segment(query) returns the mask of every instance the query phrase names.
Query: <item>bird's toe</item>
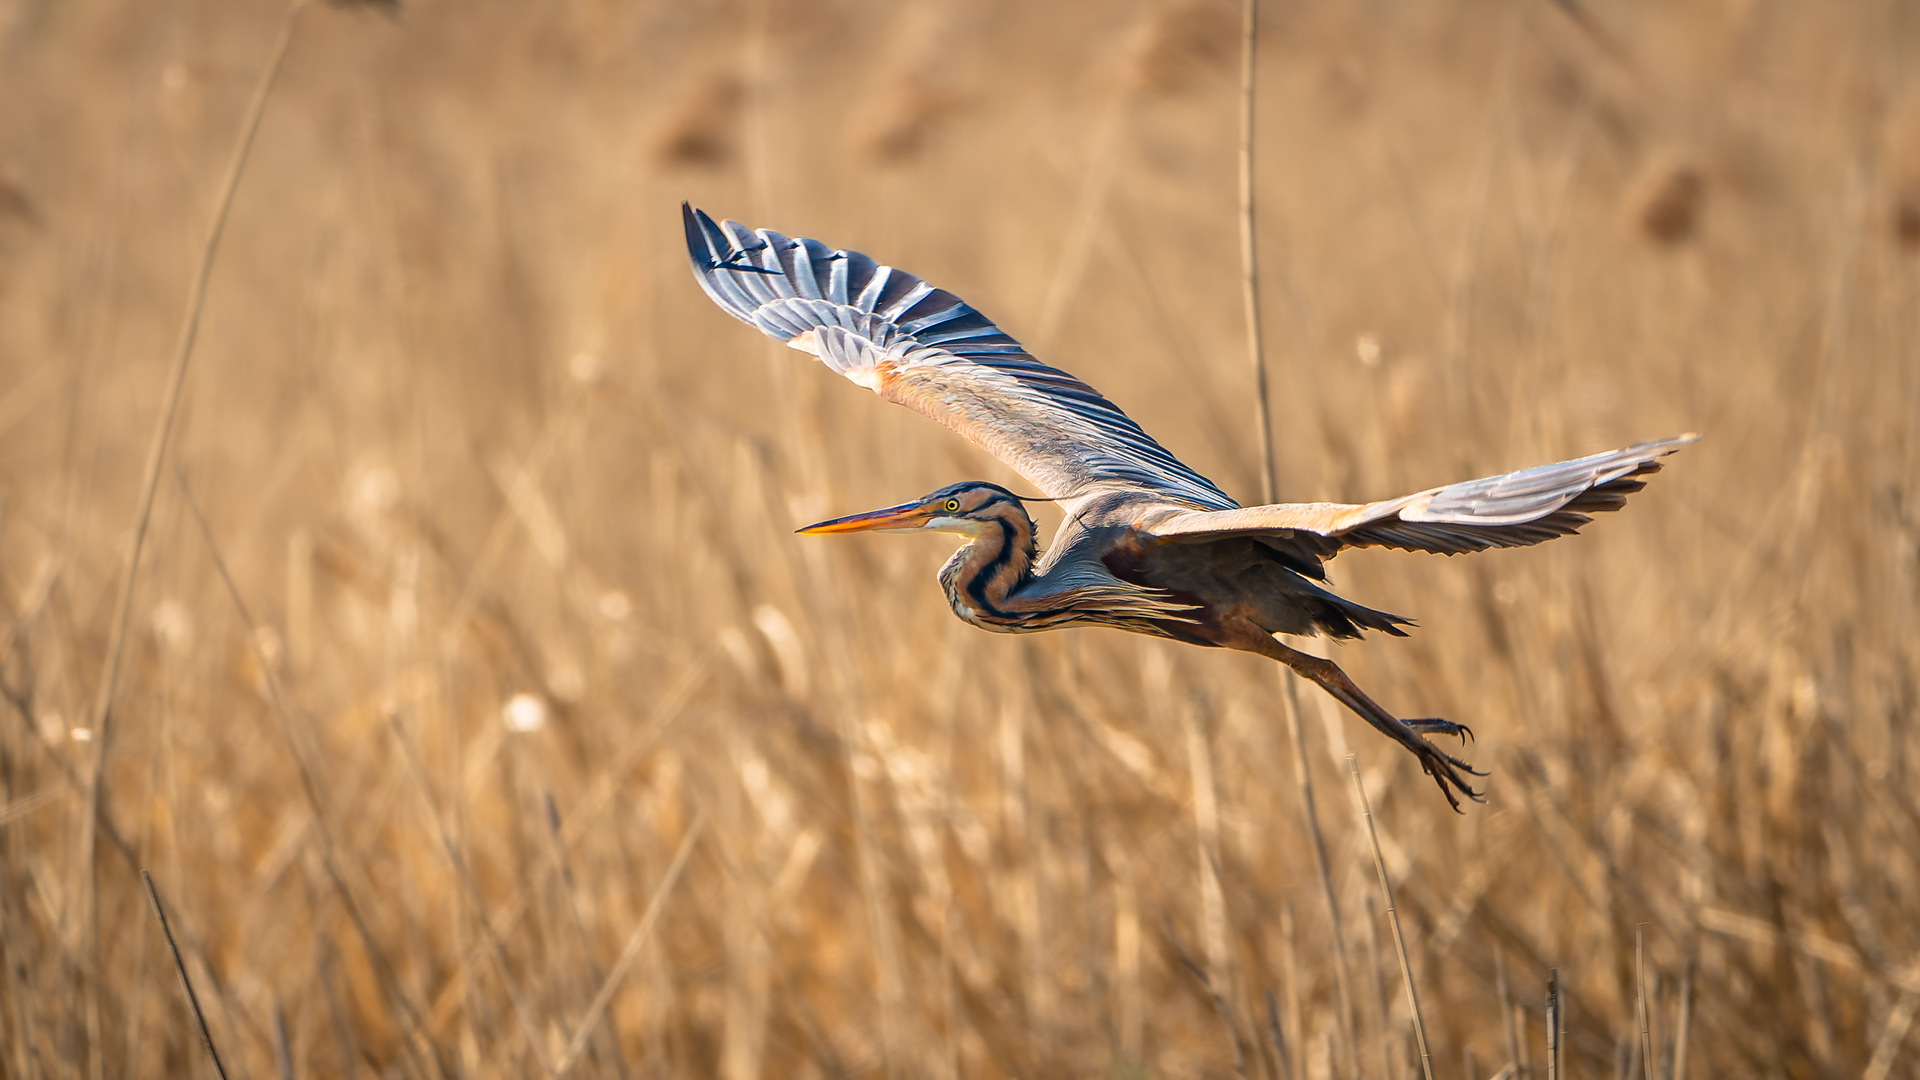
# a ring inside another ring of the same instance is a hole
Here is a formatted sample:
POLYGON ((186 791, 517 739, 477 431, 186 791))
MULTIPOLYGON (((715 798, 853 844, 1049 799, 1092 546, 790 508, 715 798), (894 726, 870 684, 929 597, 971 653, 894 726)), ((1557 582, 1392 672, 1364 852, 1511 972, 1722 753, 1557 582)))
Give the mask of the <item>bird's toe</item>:
POLYGON ((1437 718, 1406 719, 1406 725, 1421 733, 1431 735, 1435 734, 1458 737, 1465 743, 1474 741, 1474 733, 1468 725, 1437 718))
POLYGON ((1433 778, 1455 811, 1462 811, 1458 796, 1462 795, 1475 802, 1485 802, 1484 793, 1474 788, 1467 778, 1487 776, 1461 759, 1445 752, 1423 739, 1418 739, 1419 745, 1411 747, 1419 758, 1424 771, 1433 778))

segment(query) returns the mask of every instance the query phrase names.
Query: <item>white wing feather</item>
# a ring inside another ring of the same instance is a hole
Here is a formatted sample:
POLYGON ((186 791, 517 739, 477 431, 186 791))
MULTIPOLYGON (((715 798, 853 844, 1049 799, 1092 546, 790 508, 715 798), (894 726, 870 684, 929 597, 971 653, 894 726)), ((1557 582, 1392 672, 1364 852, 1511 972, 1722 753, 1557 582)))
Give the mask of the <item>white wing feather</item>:
POLYGON ((1166 501, 1203 510, 1230 510, 1238 505, 1215 485, 1167 452, 1116 406, 1074 376, 1036 361, 1021 344, 952 294, 860 254, 765 230, 752 230, 683 206, 687 245, 696 276, 709 296, 729 313, 821 361, 851 381, 951 427, 1011 467, 1051 498, 1070 502, 1109 491, 1148 491, 1166 501))

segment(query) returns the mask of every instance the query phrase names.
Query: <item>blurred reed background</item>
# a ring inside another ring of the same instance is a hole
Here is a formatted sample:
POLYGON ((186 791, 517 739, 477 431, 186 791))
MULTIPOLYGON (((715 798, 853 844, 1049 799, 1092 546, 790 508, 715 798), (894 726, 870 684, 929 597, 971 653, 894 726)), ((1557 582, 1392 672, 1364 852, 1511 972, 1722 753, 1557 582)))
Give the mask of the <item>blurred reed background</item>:
POLYGON ((796 539, 791 528, 970 478, 1018 481, 967 444, 727 320, 686 271, 677 203, 866 251, 962 294, 1043 356, 1101 387, 1177 453, 1246 501, 1259 494, 1234 221, 1240 7, 1232 0, 421 3, 303 12, 220 248, 139 575, 109 732, 92 729, 168 357, 225 160, 285 9, 271 2, 0 1, 0 672, 0 1076, 89 1078, 208 1074, 137 870, 160 886, 218 1047, 236 1076, 1228 1076, 1402 1080, 1419 1067, 1345 753, 1357 755, 1411 948, 1438 1077, 1544 1080, 1547 971, 1566 987, 1565 1076, 1682 1080, 1685 1075, 1920 1076, 1920 1047, 1900 1052, 1920 1000, 1919 646, 1920 12, 1900 1, 1268 2, 1262 31, 1258 193, 1280 482, 1289 499, 1369 499, 1696 428, 1706 434, 1625 511, 1546 547, 1458 559, 1355 551, 1331 568, 1347 596, 1422 620, 1411 640, 1343 645, 1337 656, 1389 709, 1470 722, 1489 800, 1456 817, 1407 755, 1303 688, 1306 752, 1341 927, 1329 923, 1274 664, 1098 630, 1002 638, 954 620, 932 579, 949 538, 796 539), (89 830, 88 785, 104 742, 99 829, 89 830))

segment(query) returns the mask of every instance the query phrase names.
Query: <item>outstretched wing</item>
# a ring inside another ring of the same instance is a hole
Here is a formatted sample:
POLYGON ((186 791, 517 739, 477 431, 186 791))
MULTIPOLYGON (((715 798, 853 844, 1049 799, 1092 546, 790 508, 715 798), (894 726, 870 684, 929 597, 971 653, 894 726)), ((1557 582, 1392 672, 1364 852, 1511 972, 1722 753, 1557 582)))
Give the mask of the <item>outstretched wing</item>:
POLYGON ((706 293, 725 310, 883 397, 945 424, 1007 464, 1052 499, 1074 500, 1108 491, 1147 489, 1172 502, 1210 510, 1230 510, 1238 504, 1159 445, 1115 405, 1071 375, 1038 362, 1016 341, 954 295, 863 255, 714 219, 683 204, 685 234, 694 271, 706 293))
POLYGON ((1447 554, 1529 545, 1572 533, 1591 520, 1589 513, 1616 510, 1661 467, 1661 458, 1698 439, 1698 434, 1684 434, 1573 460, 1450 485, 1391 500, 1366 504, 1284 504, 1211 512, 1169 510, 1142 522, 1141 532, 1172 542, 1200 542, 1250 535, 1285 553, 1303 556, 1301 568, 1310 571, 1345 547, 1379 546, 1447 554))

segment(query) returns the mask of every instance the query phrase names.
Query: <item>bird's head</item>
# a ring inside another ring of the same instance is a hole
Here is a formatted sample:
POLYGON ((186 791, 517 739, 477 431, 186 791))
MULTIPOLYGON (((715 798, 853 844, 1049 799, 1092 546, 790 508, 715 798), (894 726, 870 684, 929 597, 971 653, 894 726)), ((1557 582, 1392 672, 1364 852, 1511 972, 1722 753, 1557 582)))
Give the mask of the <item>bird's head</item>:
POLYGON ((881 509, 825 521, 797 530, 800 534, 816 535, 868 531, 900 532, 928 530, 953 532, 971 536, 978 535, 996 521, 1010 518, 1024 523, 1030 533, 1032 525, 1019 496, 992 483, 969 481, 943 487, 917 500, 881 509))

